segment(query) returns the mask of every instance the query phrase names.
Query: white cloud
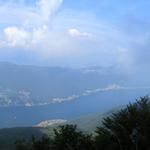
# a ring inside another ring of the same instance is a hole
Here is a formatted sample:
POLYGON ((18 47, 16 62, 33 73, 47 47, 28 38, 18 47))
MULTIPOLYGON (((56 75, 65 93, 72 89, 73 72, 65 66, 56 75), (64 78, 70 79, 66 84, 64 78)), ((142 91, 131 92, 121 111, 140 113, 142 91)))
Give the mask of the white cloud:
POLYGON ((77 29, 73 28, 75 29, 69 29, 68 32, 70 36, 75 37, 88 37, 92 34, 86 32, 82 32, 77 29))
POLYGON ((31 48, 35 45, 42 42, 43 40, 43 39, 47 38, 47 34, 46 33, 48 29, 46 25, 42 25, 44 26, 37 28, 33 28, 32 31, 28 31, 23 28, 15 27, 9 27, 5 28, 3 32, 4 38, 3 44, 5 44, 2 46, 6 47, 8 46, 9 47, 16 47, 31 48))
MULTIPOLYGON (((63 1, 64 0, 36 0, 35 5, 29 7, 25 5, 25 2, 21 0, 18 1, 14 0, 7 0, 5 4, 0 6, 0 18, 2 18, 0 22, 2 24, 6 24, 4 28, 1 33, 2 33, 0 37, 0 48, 5 48, 9 47, 9 48, 13 47, 13 48, 17 47, 28 48, 33 50, 33 48, 37 49, 37 51, 44 51, 43 48, 47 50, 51 50, 49 46, 54 47, 54 42, 50 41, 49 40, 56 36, 61 35, 61 33, 57 33, 52 30, 50 25, 53 17, 60 7, 63 1), (6 15, 8 19, 4 18, 3 18, 2 14, 6 14, 6 15), (15 7, 15 9, 12 8, 15 7), (14 17, 13 19, 11 18, 14 17)), ((54 50, 56 49, 55 47, 54 50)))
POLYGON ((43 27, 35 29, 33 29, 32 33, 32 37, 31 44, 36 44, 45 38, 47 30, 48 30, 48 27, 45 25, 43 25, 43 27))
POLYGON ((48 59, 53 58, 55 59, 55 56, 59 56, 56 61, 60 64, 64 63, 65 65, 72 64, 79 65, 77 64, 90 65, 110 65, 119 63, 125 65, 123 64, 127 64, 127 58, 129 61, 129 54, 131 62, 133 59, 129 52, 127 43, 128 44, 130 43, 129 39, 138 39, 134 37, 130 38, 123 33, 115 26, 108 22, 100 20, 90 12, 85 12, 73 10, 63 9, 60 14, 55 15, 61 6, 64 0, 38 0, 32 5, 26 5, 24 1, 20 0, 19 4, 18 3, 19 0, 6 0, 9 1, 9 5, 3 4, 0 5, 0 54, 5 53, 5 49, 9 48, 11 52, 13 50, 19 47, 18 51, 28 50, 33 56, 36 52, 39 54, 37 59, 43 59, 47 61, 45 57, 48 59), (125 47, 126 49, 122 49, 125 47))
MULTIPOLYGON (((16 22, 20 19, 20 23, 15 24, 12 19, 12 23, 10 25, 5 27, 2 31, 2 33, 0 39, 0 48, 9 48, 13 47, 13 49, 12 50, 19 47, 19 48, 24 50, 26 49, 39 54, 43 57, 49 58, 55 56, 61 56, 66 54, 70 56, 69 52, 73 56, 77 55, 75 54, 78 50, 78 54, 79 56, 82 51, 81 51, 86 44, 82 42, 83 47, 76 43, 81 42, 70 37, 88 37, 91 35, 90 34, 86 32, 82 32, 76 29, 61 29, 55 28, 55 24, 51 25, 52 24, 52 20, 51 19, 55 16, 53 15, 57 12, 63 1, 64 0, 38 0, 35 6, 30 8, 24 6, 18 7, 16 9, 12 9, 11 5, 9 5, 10 8, 4 7, 3 12, 4 13, 8 14, 8 17, 12 15, 9 11, 9 13, 6 11, 11 8, 13 16, 15 16, 16 22)), ((2 14, 0 10, 0 15, 2 14)))
POLYGON ((40 10, 40 12, 45 20, 48 21, 49 21, 50 17, 52 17, 53 13, 54 15, 60 7, 63 1, 64 0, 38 0, 37 2, 37 6, 40 10))
POLYGON ((20 0, 8 0, 4 2, 1 2, 0 5, 0 21, 1 25, 6 26, 15 26, 34 27, 38 27, 42 25, 51 23, 53 16, 55 16, 55 15, 61 6, 63 2, 63 0, 34 0, 36 1, 32 2, 32 5, 27 5, 24 1, 20 0))
POLYGON ((5 41, 8 46, 16 47, 17 46, 26 46, 30 40, 30 34, 23 29, 20 29, 16 27, 8 27, 4 29, 4 35, 5 41))

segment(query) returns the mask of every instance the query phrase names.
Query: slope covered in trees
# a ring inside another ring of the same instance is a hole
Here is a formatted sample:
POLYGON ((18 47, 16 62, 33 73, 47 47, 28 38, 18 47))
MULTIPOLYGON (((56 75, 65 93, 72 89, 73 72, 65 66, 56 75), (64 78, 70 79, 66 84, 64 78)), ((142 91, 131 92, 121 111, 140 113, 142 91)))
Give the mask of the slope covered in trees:
POLYGON ((89 135, 78 130, 76 126, 77 125, 67 125, 61 126, 57 129, 54 130, 54 136, 52 139, 46 138, 38 139, 32 138, 32 141, 28 143, 29 142, 23 141, 17 141, 16 144, 16 150, 116 150, 149 150, 150 148, 150 141, 149 143, 150 135, 150 100, 148 97, 144 97, 135 103, 131 104, 130 104, 125 108, 115 113, 108 117, 104 118, 102 124, 98 126, 93 137, 93 135, 89 135))

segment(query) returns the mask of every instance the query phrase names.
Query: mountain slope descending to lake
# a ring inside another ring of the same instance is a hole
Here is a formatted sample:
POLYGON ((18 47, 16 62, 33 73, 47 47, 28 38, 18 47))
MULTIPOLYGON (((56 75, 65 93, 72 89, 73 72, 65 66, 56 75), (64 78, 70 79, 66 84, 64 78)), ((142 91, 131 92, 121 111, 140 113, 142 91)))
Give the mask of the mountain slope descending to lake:
POLYGON ((45 135, 46 134, 44 134, 40 131, 43 129, 39 128, 28 127, 24 128, 14 128, 4 129, 0 129, 0 150, 14 150, 15 148, 15 141, 18 140, 26 139, 29 140, 32 138, 32 134, 33 135, 38 138, 39 138, 45 135))
POLYGON ((43 106, 27 107, 6 107, 0 108, 0 128, 12 127, 16 127, 21 126, 26 127, 35 125, 45 120, 56 120, 54 119, 72 120, 81 116, 94 114, 97 113, 103 113, 113 108, 115 108, 121 105, 124 105, 134 101, 141 96, 144 96, 150 93, 148 89, 137 89, 135 90, 125 90, 107 91, 98 93, 84 97, 81 97, 73 101, 70 101, 62 103, 51 104, 43 106))
POLYGON ((103 114, 99 113, 95 114, 96 115, 91 115, 83 116, 74 120, 66 122, 67 123, 62 123, 54 124, 50 126, 44 127, 32 127, 12 128, 0 129, 0 150, 14 150, 15 148, 15 144, 14 144, 16 140, 24 139, 29 140, 31 140, 32 136, 34 136, 37 138, 39 138, 43 136, 47 136, 49 137, 53 136, 53 129, 58 127, 59 125, 70 124, 75 124, 78 126, 79 130, 89 133, 90 133, 94 132, 97 126, 100 125, 103 118, 104 117, 111 115, 111 113, 117 110, 119 108, 115 109, 103 114))

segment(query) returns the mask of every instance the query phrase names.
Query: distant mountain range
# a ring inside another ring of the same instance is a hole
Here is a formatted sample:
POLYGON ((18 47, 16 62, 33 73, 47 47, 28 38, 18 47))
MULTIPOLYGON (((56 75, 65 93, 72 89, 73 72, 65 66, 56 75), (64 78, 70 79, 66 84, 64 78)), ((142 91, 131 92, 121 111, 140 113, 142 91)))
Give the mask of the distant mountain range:
POLYGON ((65 123, 73 124, 77 124, 80 129, 86 132, 92 132, 100 124, 103 117, 111 114, 113 109, 127 104, 136 100, 136 98, 150 94, 150 84, 149 77, 144 75, 145 78, 142 78, 142 72, 138 74, 134 73, 133 76, 130 74, 125 74, 119 71, 114 67, 104 67, 96 66, 80 68, 76 69, 74 68, 52 67, 29 66, 25 65, 20 65, 4 62, 0 62, 0 128, 8 128, 10 129, 0 129, 0 150, 10 150, 9 148, 14 146, 14 140, 24 138, 29 138, 33 135, 40 137, 44 135, 52 135, 53 128, 65 123), (11 128, 12 127, 18 127, 16 128, 11 128))
MULTIPOLYGON (((18 65, 10 63, 4 62, 0 62, 0 128, 13 127, 24 127, 33 126, 37 124, 46 120, 65 120, 70 121, 85 115, 91 115, 97 113, 103 113, 109 110, 117 107, 123 105, 127 104, 134 101, 141 96, 144 96, 150 93, 150 87, 140 84, 140 80, 135 80, 142 74, 138 74, 133 78, 123 74, 115 69, 114 67, 101 67, 97 66, 87 67, 75 69, 71 68, 53 67, 43 67, 22 65, 18 65)), ((149 80, 145 78, 147 85, 149 85, 149 80)))
POLYGON ((72 100, 79 97, 79 95, 84 94, 87 90, 91 90, 99 88, 103 88, 109 85, 116 84, 121 84, 123 79, 121 75, 115 73, 112 67, 106 68, 101 67, 97 66, 76 69, 57 67, 40 67, 36 66, 18 65, 10 63, 4 62, 0 62, 0 106, 28 106, 43 105, 65 101, 72 100))

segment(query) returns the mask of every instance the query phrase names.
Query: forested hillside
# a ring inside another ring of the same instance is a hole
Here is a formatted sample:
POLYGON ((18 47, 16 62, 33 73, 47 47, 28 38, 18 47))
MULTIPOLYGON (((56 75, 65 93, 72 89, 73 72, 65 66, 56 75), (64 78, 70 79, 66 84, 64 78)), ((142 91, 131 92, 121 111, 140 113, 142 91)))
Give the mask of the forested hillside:
POLYGON ((16 145, 16 149, 19 150, 26 149, 37 150, 41 149, 46 150, 115 150, 113 149, 122 150, 148 150, 150 149, 150 145, 149 141, 150 137, 150 100, 148 97, 144 97, 135 103, 131 104, 130 104, 125 108, 103 119, 102 124, 98 126, 95 130, 95 136, 89 135, 81 131, 79 131, 75 125, 69 125, 61 126, 57 129, 54 129, 54 137, 52 138, 43 138, 40 140, 35 140, 35 138, 32 138, 31 144, 29 141, 29 143, 24 141, 17 141, 16 145))
MULTIPOLYGON (((61 125, 57 127, 38 128, 20 128, 1 130, 0 132, 1 136, 0 139, 2 139, 0 145, 2 150, 8 150, 6 149, 12 150, 16 147, 17 150, 41 150, 39 149, 46 150, 102 150, 100 149, 107 150, 112 150, 116 149, 121 150, 132 150, 136 149, 141 150, 149 150, 150 146, 149 144, 150 132, 150 101, 149 97, 144 97, 134 103, 130 103, 127 107, 123 107, 119 110, 107 113, 103 118, 99 117, 99 123, 95 129, 94 127, 91 135, 89 131, 89 133, 82 130, 75 125, 70 124, 66 125, 61 125), (15 140, 15 144, 11 143, 13 137, 15 140), (3 138, 6 136, 8 138, 3 138), (8 146, 6 144, 9 142, 8 146), (52 129, 53 128, 53 132, 52 129)), ((84 127, 85 123, 83 126, 84 127)))

